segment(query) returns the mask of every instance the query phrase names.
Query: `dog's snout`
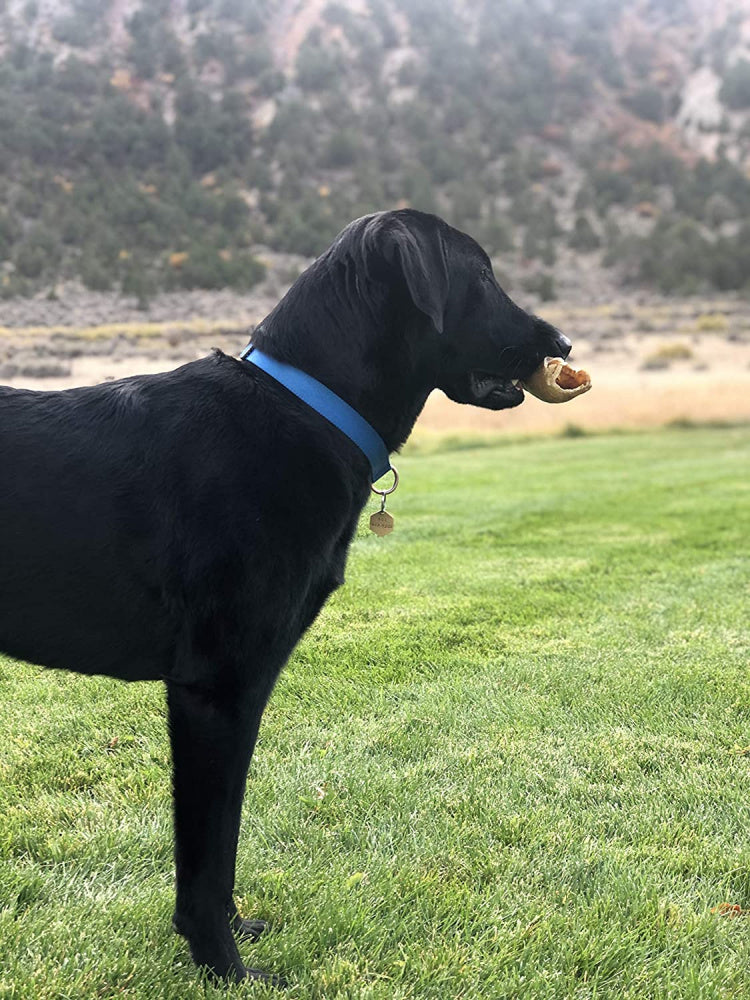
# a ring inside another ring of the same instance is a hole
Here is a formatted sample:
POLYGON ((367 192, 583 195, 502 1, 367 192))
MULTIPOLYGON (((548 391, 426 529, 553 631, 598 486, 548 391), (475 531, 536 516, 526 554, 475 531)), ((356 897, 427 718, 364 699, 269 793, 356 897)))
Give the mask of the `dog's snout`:
POLYGON ((554 339, 554 356, 560 357, 567 360, 572 348, 572 343, 566 336, 556 331, 554 339))

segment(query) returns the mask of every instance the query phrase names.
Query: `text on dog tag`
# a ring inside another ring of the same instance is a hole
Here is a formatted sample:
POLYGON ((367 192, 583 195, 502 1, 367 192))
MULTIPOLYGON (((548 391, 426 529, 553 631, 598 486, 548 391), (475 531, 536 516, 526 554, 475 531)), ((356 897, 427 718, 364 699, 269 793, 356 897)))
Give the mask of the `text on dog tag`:
POLYGON ((372 514, 369 522, 370 530, 379 536, 383 536, 392 532, 394 524, 394 519, 385 509, 372 514))

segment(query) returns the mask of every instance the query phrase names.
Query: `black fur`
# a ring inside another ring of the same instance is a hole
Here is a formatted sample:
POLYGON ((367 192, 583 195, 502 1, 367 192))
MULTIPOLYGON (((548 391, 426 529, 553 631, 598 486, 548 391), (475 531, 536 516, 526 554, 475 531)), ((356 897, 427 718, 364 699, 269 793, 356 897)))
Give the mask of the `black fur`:
MULTIPOLYGON (((263 927, 239 920, 233 902, 235 859, 245 778, 263 710, 283 664, 332 591, 343 582, 347 550, 370 489, 368 462, 349 439, 255 367, 217 352, 173 372, 55 393, 0 388, 0 650, 30 662, 92 674, 166 682, 172 747, 177 881, 174 926, 187 937, 195 961, 225 978, 262 977, 243 965, 232 931, 255 936, 263 927)), ((316 376, 369 420, 393 451, 405 441, 430 391, 437 386, 458 401, 497 409, 518 404, 524 396, 509 380, 529 375, 546 355, 566 355, 571 345, 550 326, 517 307, 496 284, 487 255, 473 240, 434 217, 409 210, 377 214, 353 222, 295 284, 253 335, 259 348, 316 376)))

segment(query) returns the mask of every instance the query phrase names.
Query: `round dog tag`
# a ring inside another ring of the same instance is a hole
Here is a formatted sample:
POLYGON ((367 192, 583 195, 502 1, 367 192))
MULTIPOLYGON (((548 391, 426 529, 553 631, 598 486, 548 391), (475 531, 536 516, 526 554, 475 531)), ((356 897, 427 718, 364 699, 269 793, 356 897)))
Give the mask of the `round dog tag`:
POLYGON ((381 537, 388 534, 393 530, 394 523, 394 519, 385 509, 372 514, 369 522, 370 528, 375 534, 381 537))

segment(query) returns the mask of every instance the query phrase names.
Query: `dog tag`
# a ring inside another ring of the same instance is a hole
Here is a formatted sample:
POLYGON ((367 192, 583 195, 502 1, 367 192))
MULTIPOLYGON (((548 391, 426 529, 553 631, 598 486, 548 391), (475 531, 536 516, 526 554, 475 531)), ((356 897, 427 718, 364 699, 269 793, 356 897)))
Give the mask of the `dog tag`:
POLYGON ((398 473, 395 467, 392 465, 390 470, 393 474, 394 478, 393 486, 389 489, 377 489, 373 484, 372 491, 381 497, 380 510, 372 515, 369 522, 370 530, 380 537, 388 534, 393 531, 394 522, 394 518, 385 510, 387 497, 396 490, 399 480, 398 473))
POLYGON ((381 537, 392 532, 394 524, 394 519, 386 510, 382 509, 372 515, 369 522, 370 530, 381 537))

